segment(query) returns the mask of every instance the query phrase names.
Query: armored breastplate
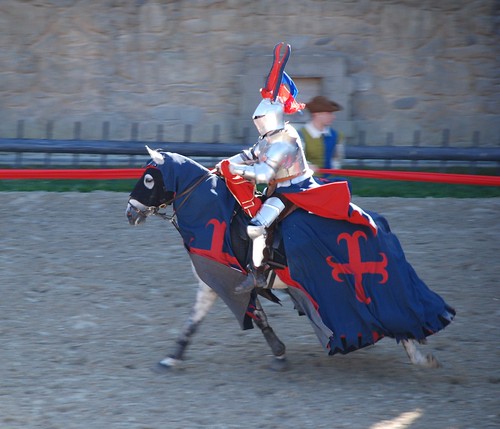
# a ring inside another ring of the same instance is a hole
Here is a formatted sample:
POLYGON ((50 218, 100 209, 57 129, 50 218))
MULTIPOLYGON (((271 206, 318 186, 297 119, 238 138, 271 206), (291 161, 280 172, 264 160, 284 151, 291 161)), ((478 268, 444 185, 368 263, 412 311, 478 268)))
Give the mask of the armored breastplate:
POLYGON ((260 162, 264 162, 274 168, 276 172, 275 180, 287 180, 305 174, 309 169, 304 153, 299 135, 293 127, 287 126, 285 129, 265 138, 260 142, 258 158, 260 162))

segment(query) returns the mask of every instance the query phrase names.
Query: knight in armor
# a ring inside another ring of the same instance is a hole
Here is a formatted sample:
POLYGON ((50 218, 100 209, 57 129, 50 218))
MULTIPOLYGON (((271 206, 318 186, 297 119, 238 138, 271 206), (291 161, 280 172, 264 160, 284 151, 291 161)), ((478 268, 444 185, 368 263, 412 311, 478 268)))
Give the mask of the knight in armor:
POLYGON ((228 159, 230 173, 240 176, 256 184, 266 184, 266 199, 247 227, 247 233, 252 242, 252 262, 248 268, 249 274, 243 283, 237 288, 238 293, 257 287, 266 287, 266 280, 264 273, 264 251, 266 247, 267 230, 285 209, 284 201, 275 195, 284 192, 296 192, 318 186, 312 177, 314 172, 308 166, 300 137, 295 128, 285 121, 285 113, 294 113, 305 106, 296 102, 294 98, 297 92, 290 78, 284 72, 284 66, 290 53, 290 46, 287 45, 283 59, 279 58, 282 43, 275 46, 275 59, 265 87, 261 91, 263 98, 253 114, 253 121, 259 133, 259 140, 254 146, 228 159), (283 76, 291 90, 282 85, 283 76))

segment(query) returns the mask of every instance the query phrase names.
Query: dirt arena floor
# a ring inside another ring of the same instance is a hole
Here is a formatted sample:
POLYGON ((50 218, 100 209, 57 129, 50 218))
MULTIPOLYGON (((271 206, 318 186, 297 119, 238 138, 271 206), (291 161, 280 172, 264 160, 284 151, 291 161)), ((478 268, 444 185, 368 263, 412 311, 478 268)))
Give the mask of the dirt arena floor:
POLYGON ((189 313, 196 291, 188 259, 174 226, 156 217, 141 227, 129 227, 124 214, 128 196, 124 193, 96 192, 86 193, 0 193, 0 429, 149 429, 232 428, 476 429, 500 428, 500 348, 496 332, 500 323, 500 199, 431 199, 353 198, 358 205, 384 214, 401 241, 409 261, 424 280, 458 310, 456 320, 443 331, 431 337, 422 351, 434 353, 444 367, 432 370, 410 365, 402 347, 390 338, 346 356, 327 356, 320 346, 306 317, 298 317, 286 295, 281 295, 284 306, 263 302, 272 326, 286 344, 290 369, 284 373, 269 371, 270 351, 258 329, 243 332, 223 302, 218 302, 195 337, 184 365, 166 374, 155 374, 150 368, 174 348, 175 339, 189 313))

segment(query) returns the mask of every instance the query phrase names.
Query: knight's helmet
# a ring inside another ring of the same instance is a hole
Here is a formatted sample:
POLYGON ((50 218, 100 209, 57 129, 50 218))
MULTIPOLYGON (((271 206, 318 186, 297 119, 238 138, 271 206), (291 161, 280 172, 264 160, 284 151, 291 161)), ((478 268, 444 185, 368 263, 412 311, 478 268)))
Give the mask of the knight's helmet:
POLYGON ((253 113, 253 121, 261 137, 265 136, 271 132, 280 130, 285 127, 285 114, 292 114, 304 109, 305 105, 294 100, 298 91, 292 79, 286 73, 284 69, 291 52, 291 46, 282 42, 276 45, 274 49, 274 58, 272 66, 266 81, 265 87, 260 90, 263 99, 253 113), (281 58, 281 49, 285 47, 283 55, 281 58))
POLYGON ((260 103, 253 114, 253 120, 261 138, 271 132, 283 129, 285 124, 284 117, 284 105, 275 100, 274 103, 271 99, 264 98, 260 103))

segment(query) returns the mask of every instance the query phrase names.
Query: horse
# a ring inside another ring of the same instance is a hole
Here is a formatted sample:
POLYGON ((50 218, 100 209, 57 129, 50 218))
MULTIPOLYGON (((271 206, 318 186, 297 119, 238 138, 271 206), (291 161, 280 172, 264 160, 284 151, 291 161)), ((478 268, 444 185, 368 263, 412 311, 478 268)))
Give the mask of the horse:
MULTIPOLYGON (((375 343, 384 337, 394 338, 403 345, 411 364, 437 369, 441 365, 432 353, 423 356, 416 344, 426 344, 426 337, 442 329, 453 320, 456 311, 424 285, 403 257, 403 271, 415 283, 410 295, 421 294, 418 311, 407 311, 399 301, 408 301, 407 297, 387 294, 377 298, 377 287, 370 290, 370 298, 360 279, 364 276, 351 272, 353 268, 340 262, 356 253, 348 249, 347 256, 338 255, 342 238, 355 237, 361 241, 371 233, 367 226, 352 224, 343 220, 323 219, 300 208, 279 222, 278 226, 290 224, 294 235, 303 228, 303 223, 320 221, 326 230, 332 229, 332 225, 341 228, 334 255, 327 258, 325 262, 331 272, 330 281, 346 282, 350 274, 354 275, 353 287, 339 289, 333 297, 326 295, 320 282, 303 280, 299 272, 308 270, 300 267, 291 273, 289 266, 294 267, 301 258, 290 244, 282 244, 291 238, 289 232, 275 232, 268 263, 270 270, 268 287, 235 293, 235 288, 244 280, 247 273, 245 269, 250 257, 250 243, 245 231, 250 218, 241 208, 227 187, 224 178, 214 170, 210 170, 184 155, 146 148, 151 156, 142 176, 131 191, 127 205, 126 215, 130 225, 142 225, 149 216, 158 216, 171 221, 180 234, 191 261, 198 288, 195 303, 181 333, 176 340, 176 349, 157 364, 155 369, 163 371, 181 364, 186 350, 198 327, 220 296, 233 313, 243 330, 253 328, 255 324, 261 331, 273 354, 270 368, 279 371, 288 369, 285 344, 280 340, 270 325, 259 298, 264 298, 276 303, 281 303, 272 290, 281 289, 289 295, 299 315, 307 315, 320 342, 330 355, 338 353, 345 354, 375 343), (386 296, 402 308, 394 320, 381 321, 366 311, 370 304, 383 305, 386 296), (359 323, 357 337, 346 333, 337 325, 359 323), (409 314, 418 312, 427 314, 416 330, 409 314), (167 206, 172 208, 172 215, 166 213, 167 206)), ((359 211, 382 229, 393 247, 400 245, 383 218, 375 213, 359 211)), ((383 276, 380 284, 387 282, 388 273, 386 264, 370 264, 371 269, 383 276)))

